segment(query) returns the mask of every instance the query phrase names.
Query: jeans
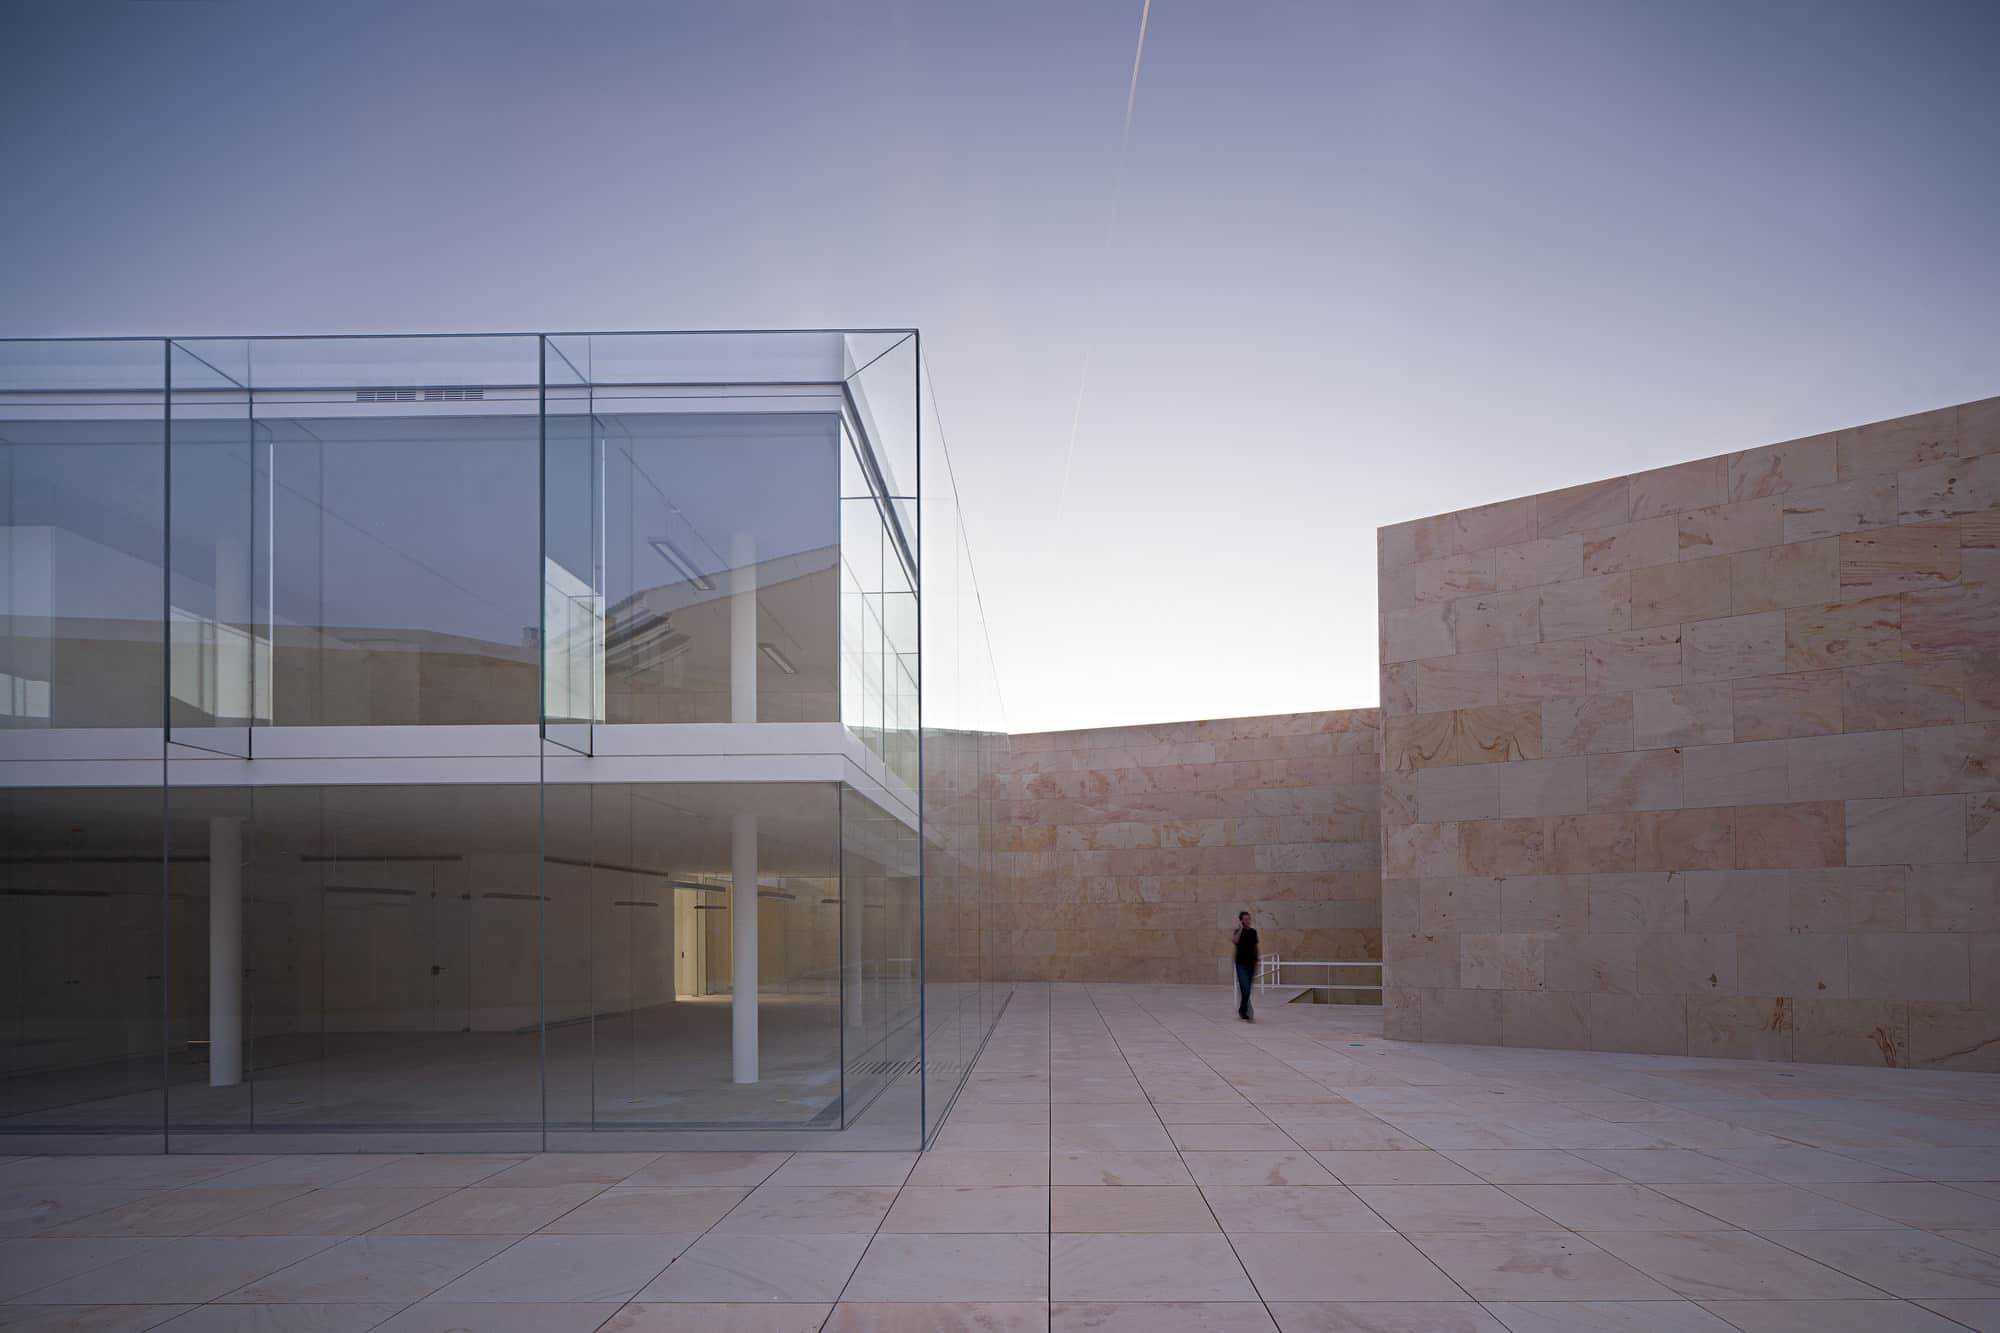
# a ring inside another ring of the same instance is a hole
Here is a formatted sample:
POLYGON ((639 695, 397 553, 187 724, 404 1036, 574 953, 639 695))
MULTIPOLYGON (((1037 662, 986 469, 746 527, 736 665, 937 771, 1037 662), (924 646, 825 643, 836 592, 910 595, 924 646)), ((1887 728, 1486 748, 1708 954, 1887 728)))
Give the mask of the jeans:
POLYGON ((1249 1018, 1252 1013, 1251 997, 1253 984, 1254 965, 1239 962, 1235 964, 1236 975, 1239 997, 1238 1017, 1249 1018))

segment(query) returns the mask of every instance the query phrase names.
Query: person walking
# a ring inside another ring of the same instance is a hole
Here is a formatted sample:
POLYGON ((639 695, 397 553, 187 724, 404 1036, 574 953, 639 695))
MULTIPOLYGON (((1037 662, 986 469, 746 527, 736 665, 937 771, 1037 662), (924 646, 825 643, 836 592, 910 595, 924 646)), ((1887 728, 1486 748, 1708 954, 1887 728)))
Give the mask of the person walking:
POLYGON ((1251 924, 1251 912, 1241 911, 1238 917, 1238 924, 1232 936, 1234 947, 1234 959, 1239 998, 1238 1015, 1242 1020, 1255 1022, 1251 998, 1254 975, 1259 960, 1258 947, 1258 933, 1251 924))

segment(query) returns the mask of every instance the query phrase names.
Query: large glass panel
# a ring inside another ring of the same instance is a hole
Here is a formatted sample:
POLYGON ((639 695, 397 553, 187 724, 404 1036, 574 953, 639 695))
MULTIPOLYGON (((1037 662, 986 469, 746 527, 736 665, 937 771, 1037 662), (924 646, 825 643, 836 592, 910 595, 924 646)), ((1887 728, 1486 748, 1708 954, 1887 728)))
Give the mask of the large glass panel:
POLYGON ((864 492, 858 496, 843 496, 841 503, 841 660, 842 721, 878 758, 885 753, 885 658, 886 630, 883 620, 885 564, 889 557, 885 527, 877 500, 864 492))
POLYGON ((551 784, 546 792, 546 871, 551 919, 549 988, 551 1129, 793 1126, 838 1129, 842 1112, 838 975, 842 921, 837 793, 832 783, 551 784), (737 1061, 733 1027, 740 996, 746 996, 758 1019, 755 1070, 737 1061), (754 911, 754 979, 736 973, 738 914, 749 903, 754 911))
POLYGON ((543 917, 537 788, 532 785, 174 787, 171 793, 173 864, 169 910, 171 1110, 177 1145, 197 1150, 234 1146, 223 1136, 250 1133, 282 1145, 325 1146, 329 1135, 389 1135, 385 1142, 410 1147, 539 1147, 542 1115, 541 1054, 543 917), (230 968, 241 968, 238 986, 226 984, 230 968))
POLYGON ((884 725, 883 756, 894 779, 914 794, 919 782, 919 610, 917 589, 913 585, 909 568, 899 559, 890 558, 884 564, 881 606, 883 629, 884 725))
POLYGON ((907 1121, 912 1139, 920 1133, 918 1076, 921 1051, 917 978, 919 933, 917 891, 920 868, 913 816, 898 817, 854 787, 842 787, 843 1021, 849 1124, 868 1112, 875 1121, 907 1121), (906 1102, 907 1106, 869 1108, 886 1095, 906 1102))
MULTIPOLYGON (((921 1080, 923 1047, 921 977, 922 961, 921 887, 922 859, 920 832, 913 806, 906 818, 889 817, 882 825, 886 856, 881 885, 883 926, 878 967, 882 975, 886 1027, 883 1053, 891 1075, 920 1097, 915 1086, 921 1080)), ((921 1134, 921 1115, 912 1115, 912 1133, 921 1134)))
POLYGON ((295 1010, 297 924, 283 908, 283 891, 261 896, 250 865, 256 848, 256 791, 247 787, 190 786, 169 788, 167 803, 166 948, 166 1061, 169 1131, 188 1135, 196 1147, 217 1134, 254 1131, 258 1122, 253 1093, 258 1066, 295 1052, 279 1014, 295 1010))
MULTIPOLYGON (((877 338, 859 342, 849 350, 858 359, 847 379, 850 401, 870 448, 868 460, 877 473, 877 490, 900 503, 912 500, 918 495, 918 363, 916 335, 908 334, 881 351, 876 349, 877 338)), ((905 529, 913 529, 914 523, 907 504, 899 504, 905 529)), ((913 546, 916 539, 912 531, 908 539, 913 546)))
POLYGON ((987 909, 1000 890, 1002 870, 994 825, 1004 724, 982 610, 945 442, 927 375, 920 394, 923 490, 920 506, 922 557, 921 616, 921 776, 925 1116, 927 1137, 938 1129, 998 1011, 990 942, 993 916, 987 909))
POLYGON ((604 467, 586 371, 565 350, 564 341, 578 344, 571 348, 589 366, 587 340, 545 339, 542 488, 543 578, 543 726, 546 739, 582 755, 592 753, 594 723, 604 720, 604 467))
MULTIPOLYGON (((268 720, 269 639, 254 591, 258 569, 259 451, 243 363, 225 369, 176 343, 169 358, 168 511, 168 699, 170 739, 178 743, 241 758, 251 757, 252 725, 260 717, 268 720)), ((241 344, 219 344, 206 349, 217 354, 237 351, 241 344)))
POLYGON ((960 604, 959 522, 954 497, 932 457, 932 442, 926 438, 924 463, 929 482, 920 505, 923 590, 921 637, 924 683, 921 761, 924 1062, 926 1139, 936 1131, 966 1064, 961 1012, 967 979, 958 954, 958 936, 966 899, 976 888, 976 877, 968 872, 967 805, 977 796, 967 771, 971 737, 952 723, 963 718, 960 604))
POLYGON ((536 538, 541 507, 538 338, 194 340, 179 345, 212 366, 244 366, 269 477, 267 598, 274 642, 270 713, 276 726, 533 723, 540 717, 541 558, 536 538))
POLYGON ((881 1058, 886 1025, 880 971, 871 972, 869 960, 881 955, 882 850, 879 832, 880 810, 844 784, 841 790, 841 911, 842 1045, 847 1115, 859 1115, 887 1084, 887 1071, 881 1058))
MULTIPOLYGON (((157 341, 0 343, 0 733, 57 729, 118 729, 126 734, 114 751, 94 750, 92 758, 156 753, 162 723, 162 636, 165 461, 162 394, 166 346, 157 341)), ((51 755, 46 749, 9 749, 5 754, 51 755)))
POLYGON ((841 619, 843 720, 906 788, 916 788, 918 766, 919 621, 918 596, 916 338, 854 337, 848 347, 854 364, 845 384, 845 431, 841 473, 841 619))
POLYGON ((763 388, 777 393, 794 389, 820 390, 838 383, 855 368, 857 354, 865 356, 908 337, 908 330, 863 336, 840 331, 785 330, 574 334, 558 335, 568 348, 582 341, 592 345, 590 380, 601 388, 624 386, 677 386, 722 398, 744 388, 763 388))
POLYGON ((37 1148, 157 1151, 162 1144, 162 890, 160 761, 164 721, 164 342, 134 341, 0 342, 0 1033, 0 1128, 40 1131, 37 1148))
POLYGON ((158 1151, 162 1145, 162 997, 160 792, 156 785, 118 788, 0 788, 0 1017, 6 1037, 0 1048, 0 1128, 105 1136, 91 1148, 158 1151))
POLYGON ((642 338, 663 359, 655 367, 623 337, 591 337, 594 413, 605 475, 606 723, 827 722, 839 720, 839 403, 832 391, 748 397, 656 377, 685 368, 673 345, 642 338), (621 379, 607 384, 607 363, 621 379))

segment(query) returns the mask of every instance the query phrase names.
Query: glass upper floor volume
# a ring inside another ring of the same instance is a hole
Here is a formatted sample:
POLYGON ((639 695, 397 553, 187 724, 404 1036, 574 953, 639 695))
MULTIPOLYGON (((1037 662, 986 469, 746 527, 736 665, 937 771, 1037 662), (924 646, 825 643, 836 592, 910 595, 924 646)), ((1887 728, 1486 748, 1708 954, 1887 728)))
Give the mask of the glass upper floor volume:
POLYGON ((141 729, 157 725, 163 694, 175 743, 247 757, 261 728, 540 724, 549 742, 588 755, 599 726, 740 722, 843 723, 906 785, 915 787, 921 569, 918 339, 913 333, 625 334, 0 342, 0 415, 6 447, 6 659, 0 666, 0 730, 141 729), (155 624, 164 618, 168 652, 154 652, 155 624))

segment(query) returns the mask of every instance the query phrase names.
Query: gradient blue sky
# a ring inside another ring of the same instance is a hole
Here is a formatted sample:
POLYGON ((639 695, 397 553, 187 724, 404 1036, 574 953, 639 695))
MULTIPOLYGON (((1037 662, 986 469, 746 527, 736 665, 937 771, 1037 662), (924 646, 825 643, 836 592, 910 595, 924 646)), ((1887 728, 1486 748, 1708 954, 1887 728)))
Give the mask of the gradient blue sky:
POLYGON ((0 334, 917 325, 925 329, 1012 726, 1019 730, 1364 705, 1375 701, 1373 531, 1379 524, 2000 392, 2000 5, 1985 3, 1154 3, 1115 224, 1107 231, 1140 4, 203 3, 0 0, 0 109, 8 197, 0 209, 0 334), (1095 345, 1067 502, 1057 499, 1085 345, 1095 345))

